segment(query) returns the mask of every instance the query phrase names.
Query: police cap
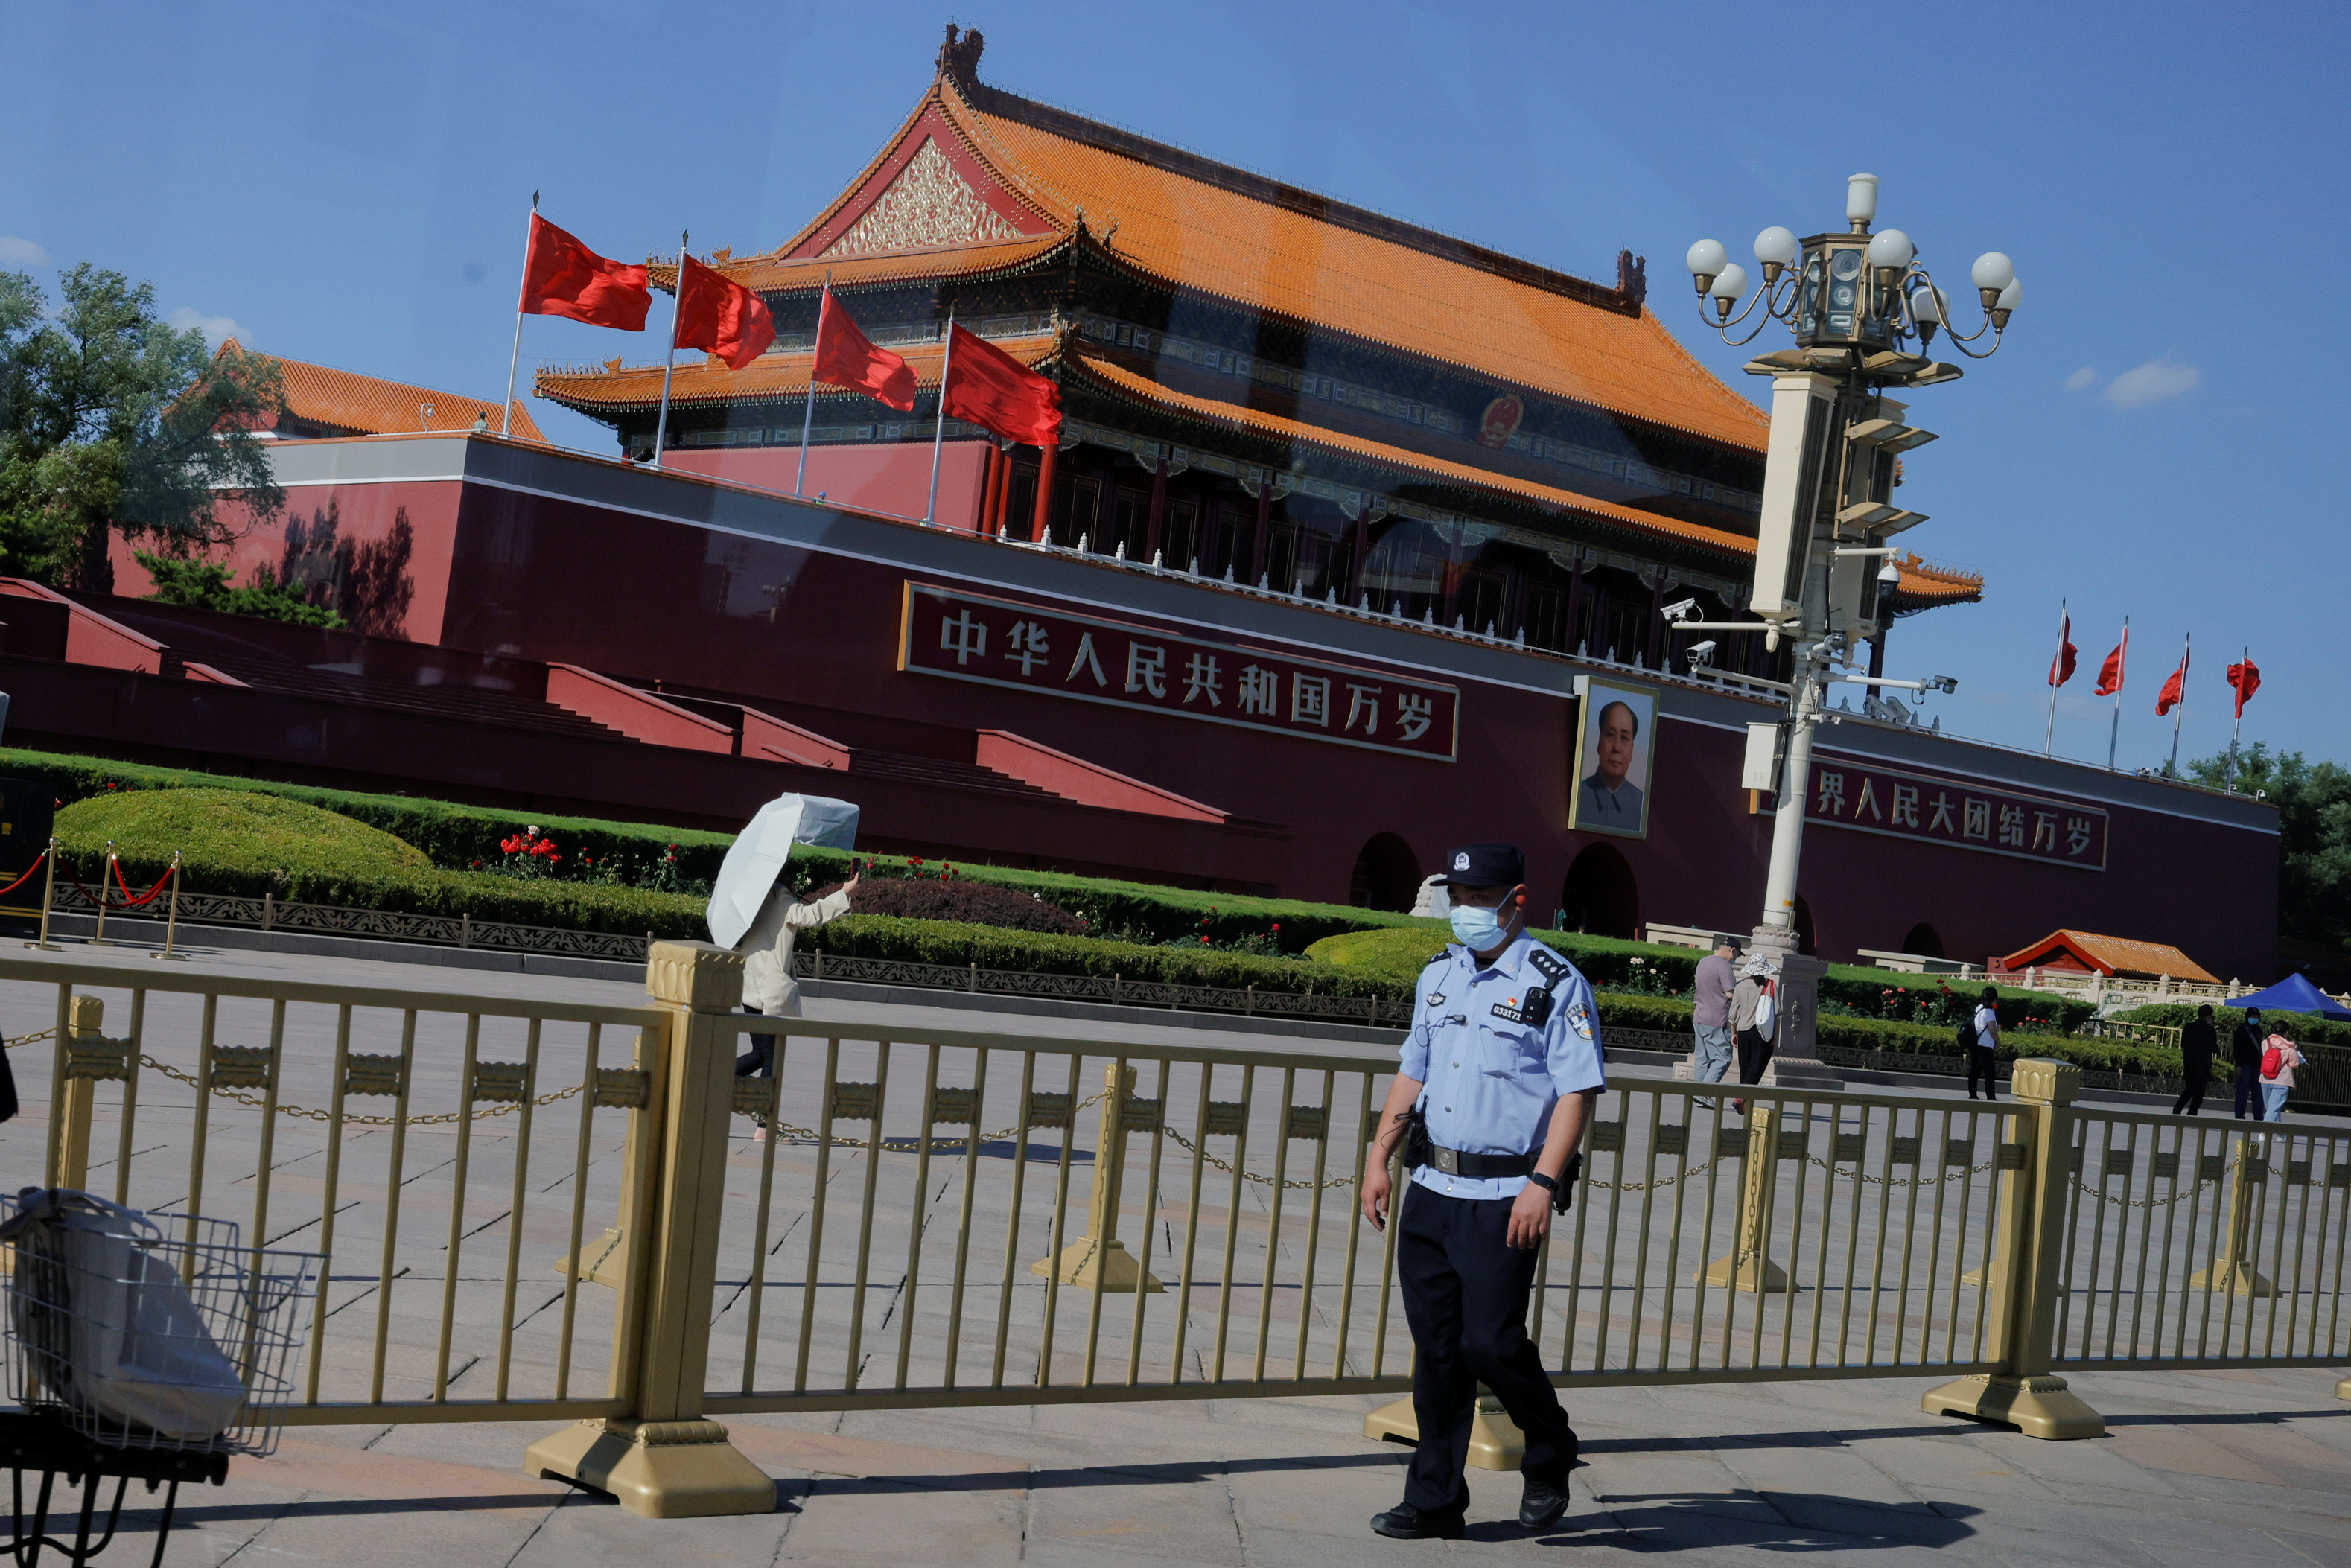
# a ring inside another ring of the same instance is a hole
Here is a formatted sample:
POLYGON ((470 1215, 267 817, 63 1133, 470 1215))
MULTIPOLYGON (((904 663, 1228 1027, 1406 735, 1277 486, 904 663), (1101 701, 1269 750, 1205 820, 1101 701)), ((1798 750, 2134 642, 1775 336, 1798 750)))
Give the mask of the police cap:
POLYGON ((1503 843, 1482 843, 1461 846, 1449 852, 1443 881, 1448 885, 1510 887, 1524 882, 1524 856, 1517 845, 1503 843))

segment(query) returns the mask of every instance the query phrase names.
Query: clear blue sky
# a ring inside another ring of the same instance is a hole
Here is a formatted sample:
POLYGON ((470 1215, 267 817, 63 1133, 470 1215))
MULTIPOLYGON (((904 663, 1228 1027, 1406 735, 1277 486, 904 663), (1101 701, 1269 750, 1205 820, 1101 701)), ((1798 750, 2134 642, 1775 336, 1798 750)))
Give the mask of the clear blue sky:
MULTIPOLYGON (((1910 458, 1904 501, 1933 517, 1905 542, 1988 576, 1987 603, 1906 620, 1892 633, 1890 673, 1957 674, 1961 691, 1931 706, 1950 730, 2038 748, 2059 597, 2071 598, 2083 667, 2058 706, 2058 750, 2104 761, 2108 712, 2088 687, 2126 612, 2135 654, 2121 723, 2124 765, 2160 762, 2171 739, 2152 702, 2189 630, 2197 641, 2182 757, 2219 750, 2229 736, 2224 666, 2250 642, 2267 684, 2247 713, 2245 737, 2351 761, 2351 704, 2342 700, 2346 402, 2345 11, 2314 5, 1920 5, 1792 27, 1794 14, 1750 6, 998 4, 963 12, 899 5, 504 4, 0 4, 0 264, 37 273, 85 258, 154 282, 162 308, 283 354, 492 397, 504 382, 525 208, 536 187, 550 217, 622 257, 675 246, 768 247, 792 231, 872 155, 924 88, 946 19, 984 29, 987 80, 1563 269, 1610 278, 1619 246, 1649 256, 1655 305, 1708 363, 1752 394, 1734 353, 1698 328, 1680 256, 1705 235, 1740 255, 1766 224, 1809 232, 1840 221, 1844 176, 1864 168, 1884 179, 1880 225, 1904 227, 1949 285, 1984 248, 2009 250, 2030 293, 1998 358, 1916 398, 1912 417, 1943 437, 1910 458)), ((649 356, 651 341, 536 317, 526 327, 523 363, 649 356)), ((602 450, 601 428, 537 404, 551 435, 602 450)))

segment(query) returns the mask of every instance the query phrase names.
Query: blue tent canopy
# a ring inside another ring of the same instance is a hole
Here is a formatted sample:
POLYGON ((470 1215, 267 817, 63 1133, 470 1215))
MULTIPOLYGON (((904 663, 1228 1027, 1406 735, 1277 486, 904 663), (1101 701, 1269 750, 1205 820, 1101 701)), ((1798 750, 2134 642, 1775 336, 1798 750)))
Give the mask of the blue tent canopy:
POLYGON ((2337 1020, 2351 1021, 2351 1012, 2328 997, 2304 975, 2296 973, 2263 990, 2237 999, 2228 1005, 2241 1009, 2252 1008, 2313 1014, 2337 1020))

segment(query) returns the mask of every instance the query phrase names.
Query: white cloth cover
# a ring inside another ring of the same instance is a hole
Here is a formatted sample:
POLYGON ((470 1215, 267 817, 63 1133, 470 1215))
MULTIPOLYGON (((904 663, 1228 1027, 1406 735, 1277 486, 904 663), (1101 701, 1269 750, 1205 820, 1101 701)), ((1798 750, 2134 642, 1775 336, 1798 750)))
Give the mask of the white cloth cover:
POLYGON ((714 943, 733 949, 750 928, 784 869, 793 844, 801 843, 852 851, 861 810, 856 805, 835 799, 787 794, 764 805, 727 851, 714 888, 706 916, 714 943))
POLYGON ((69 1293, 70 1388, 52 1391, 112 1423, 144 1428, 173 1440, 202 1441, 225 1431, 235 1420, 247 1393, 235 1364, 216 1344, 171 1261, 148 1249, 138 1237, 158 1235, 145 1216, 89 1195, 79 1197, 105 1213, 64 1209, 52 1217, 69 1293))

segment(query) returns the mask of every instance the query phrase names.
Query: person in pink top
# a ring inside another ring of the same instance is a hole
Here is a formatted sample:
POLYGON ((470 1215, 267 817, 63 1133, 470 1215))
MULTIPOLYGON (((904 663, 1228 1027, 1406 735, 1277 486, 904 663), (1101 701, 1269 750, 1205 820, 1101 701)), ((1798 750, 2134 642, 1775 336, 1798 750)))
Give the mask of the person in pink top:
POLYGON ((2260 1074, 2260 1085, 2264 1102, 2264 1120, 2274 1123, 2283 1121, 2283 1109, 2295 1082, 2295 1071, 2305 1060, 2295 1044, 2281 1033, 2272 1032, 2264 1041, 2260 1074))

